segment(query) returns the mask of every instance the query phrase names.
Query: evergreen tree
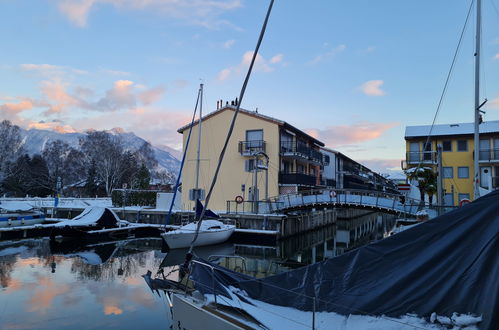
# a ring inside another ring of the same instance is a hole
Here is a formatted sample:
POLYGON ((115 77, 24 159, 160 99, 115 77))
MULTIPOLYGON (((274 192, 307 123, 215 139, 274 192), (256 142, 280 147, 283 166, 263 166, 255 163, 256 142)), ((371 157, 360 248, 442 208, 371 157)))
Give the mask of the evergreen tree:
POLYGON ((139 189, 148 189, 150 184, 151 179, 151 175, 149 170, 145 164, 142 164, 137 174, 137 185, 139 189))
POLYGON ((97 195, 98 190, 97 177, 96 168, 96 164, 94 160, 92 160, 89 168, 87 174, 86 182, 84 188, 84 192, 87 196, 91 196, 92 197, 97 195))

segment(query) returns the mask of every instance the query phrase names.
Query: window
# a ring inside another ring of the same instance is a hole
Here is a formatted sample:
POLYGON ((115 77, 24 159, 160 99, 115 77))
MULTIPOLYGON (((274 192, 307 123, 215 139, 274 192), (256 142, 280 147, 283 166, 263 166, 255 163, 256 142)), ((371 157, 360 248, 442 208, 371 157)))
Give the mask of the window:
POLYGON ((452 141, 448 140, 442 142, 442 151, 447 152, 451 152, 452 150, 452 141))
POLYGON ((453 178, 453 167, 443 167, 443 178, 453 178))
POLYGON ((469 167, 458 167, 458 178, 469 178, 469 167))
POLYGON ((469 201, 470 197, 470 194, 468 193, 459 193, 458 196, 458 201, 460 201, 464 199, 468 199, 469 201))
POLYGON ((410 144, 409 155, 408 160, 411 162, 417 162, 420 160, 420 156, 419 151, 420 153, 420 147, 419 142, 411 142, 410 144))
POLYGON ((252 152, 256 152, 264 150, 263 135, 263 130, 247 130, 246 133, 246 150, 244 151, 252 152))
MULTIPOLYGON (((255 163, 254 159, 249 159, 245 160, 245 171, 249 172, 253 171, 255 167, 254 168, 254 163, 255 163)), ((258 159, 258 165, 263 165, 263 161, 262 159, 258 159)))
POLYGON ((458 140, 457 143, 457 151, 468 151, 468 145, 467 140, 458 140))

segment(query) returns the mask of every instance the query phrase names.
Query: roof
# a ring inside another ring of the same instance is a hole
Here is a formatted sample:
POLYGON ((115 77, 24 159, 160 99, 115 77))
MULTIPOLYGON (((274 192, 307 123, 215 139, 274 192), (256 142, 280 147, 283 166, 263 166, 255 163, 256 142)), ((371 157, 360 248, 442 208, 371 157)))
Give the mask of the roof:
MULTIPOLYGON (((324 146, 324 143, 316 139, 308 134, 288 123, 279 119, 261 114, 255 111, 252 111, 241 108, 239 108, 240 113, 243 113, 250 116, 271 122, 302 135, 306 136, 312 140, 320 146, 324 146)), ((236 106, 227 105, 202 117, 202 121, 212 117, 226 110, 236 110, 236 106)), ((177 132, 181 133, 185 130, 191 127, 190 123, 183 126, 178 129, 177 132)), ((193 122, 193 126, 198 125, 199 119, 193 122)))
MULTIPOLYGON (((474 134, 474 123, 459 123, 455 124, 446 124, 434 125, 431 132, 431 136, 441 136, 464 135, 470 135, 474 134)), ((429 135, 431 127, 431 125, 422 125, 420 126, 407 126, 405 133, 405 138, 421 137, 425 137, 429 135)), ((481 134, 493 133, 499 133, 499 121, 487 121, 489 122, 484 122, 479 126, 479 130, 481 134)))

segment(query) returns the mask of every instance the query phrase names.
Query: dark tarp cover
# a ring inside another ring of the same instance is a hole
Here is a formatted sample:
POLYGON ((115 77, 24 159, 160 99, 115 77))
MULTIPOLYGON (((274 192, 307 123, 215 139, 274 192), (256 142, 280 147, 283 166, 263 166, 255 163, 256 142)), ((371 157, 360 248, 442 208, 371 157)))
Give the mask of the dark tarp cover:
MULTIPOLYGON (((479 326, 485 330, 499 324, 499 243, 498 239, 499 225, 499 191, 495 191, 460 208, 395 235, 328 260, 287 272, 261 279, 256 279, 215 265, 216 285, 216 294, 223 294, 229 285, 245 291, 251 298, 273 304, 309 311, 313 308, 312 297, 316 297, 316 310, 334 312, 345 315, 354 314, 384 315, 398 317, 411 312, 426 318, 435 312, 439 315, 451 316, 454 312, 466 314, 482 315, 483 319, 479 326)), ((212 293, 212 271, 207 267, 195 266, 191 275, 197 289, 204 293, 212 293)))

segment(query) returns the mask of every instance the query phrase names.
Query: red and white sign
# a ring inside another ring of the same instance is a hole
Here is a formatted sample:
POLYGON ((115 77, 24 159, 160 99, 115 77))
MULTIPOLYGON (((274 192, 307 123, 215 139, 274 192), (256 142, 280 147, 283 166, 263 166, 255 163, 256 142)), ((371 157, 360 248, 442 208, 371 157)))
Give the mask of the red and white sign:
POLYGON ((410 189, 410 184, 398 184, 398 190, 401 191, 409 191, 410 189))

